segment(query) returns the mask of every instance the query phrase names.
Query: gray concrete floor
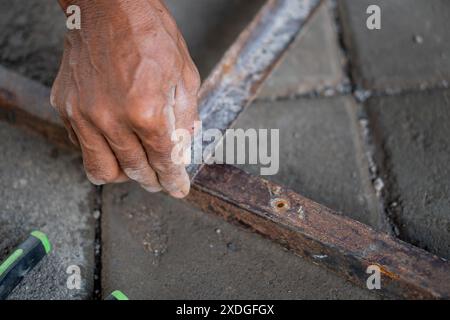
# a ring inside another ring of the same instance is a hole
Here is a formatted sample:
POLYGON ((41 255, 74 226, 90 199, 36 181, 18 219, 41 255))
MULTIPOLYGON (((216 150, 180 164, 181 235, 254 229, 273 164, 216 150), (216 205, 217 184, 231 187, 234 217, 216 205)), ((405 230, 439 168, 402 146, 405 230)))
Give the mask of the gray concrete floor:
POLYGON ((418 0, 339 0, 342 17, 345 21, 343 25, 347 44, 354 68, 352 70, 357 84, 365 89, 397 91, 408 89, 434 88, 448 85, 450 77, 450 17, 450 2, 446 0, 430 0, 426 1, 418 0), (367 19, 366 8, 372 4, 380 6, 382 13, 382 29, 374 32, 364 27, 367 19))
MULTIPOLYGON (((449 249, 449 183, 447 166, 449 162, 449 93, 441 88, 444 81, 450 81, 448 73, 443 72, 449 63, 442 40, 449 36, 445 27, 449 10, 446 2, 439 0, 424 2, 412 0, 419 8, 408 7, 412 15, 403 15, 398 6, 386 1, 377 1, 387 13, 385 29, 377 35, 364 30, 365 2, 338 1, 343 37, 336 32, 334 14, 327 2, 266 83, 259 97, 238 122, 239 127, 280 128, 282 138, 281 158, 282 170, 272 179, 332 208, 382 231, 396 230, 401 238, 448 258, 449 249), (380 96, 361 102, 352 95, 351 86, 379 92, 380 96), (424 46, 398 46, 416 34, 423 34, 424 46), (340 43, 342 37, 349 54, 352 79, 346 72, 346 61, 340 43), (421 11, 429 22, 417 25, 411 30, 415 18, 421 11), (369 122, 368 131, 361 127, 362 120, 369 122), (395 61, 395 73, 387 60, 395 61), (405 88, 410 91, 392 94, 405 88)), ((307 262, 268 240, 162 195, 149 195, 132 184, 105 187, 100 195, 84 179, 78 156, 55 149, 41 139, 1 123, 0 186, 0 259, 32 229, 41 228, 50 235, 57 249, 14 294, 13 298, 92 298, 94 263, 94 198, 101 195, 102 267, 101 280, 104 294, 120 288, 135 299, 178 298, 193 299, 231 298, 330 299, 375 299, 380 297, 367 290, 358 288, 324 269, 307 262), (83 290, 70 292, 65 285, 65 270, 69 264, 81 265, 83 272, 83 290)), ((0 0, 0 63, 50 86, 57 69, 64 29, 63 17, 53 0, 0 0)), ((167 1, 181 27, 204 77, 262 1, 196 0, 179 2, 167 1)), ((258 168, 246 166, 246 170, 253 172, 258 168)))
POLYGON ((4 123, 0 123, 0 138, 1 142, 0 167, 0 261, 4 260, 10 252, 34 230, 41 230, 47 234, 53 247, 52 253, 35 269, 26 278, 11 296, 11 299, 88 299, 92 297, 94 264, 94 221, 92 207, 93 188, 84 176, 79 155, 58 150, 43 139, 14 128, 4 123), (83 280, 81 290, 68 290, 66 284, 68 276, 66 272, 70 266, 79 266, 83 280))
POLYGON ((384 159, 383 177, 389 188, 387 194, 389 214, 399 229, 400 237, 405 240, 445 258, 450 259, 450 169, 449 165, 450 161, 450 90, 434 90, 425 92, 412 93, 407 95, 387 97, 378 97, 369 100, 366 106, 375 124, 374 129, 380 149, 383 153, 384 159))
POLYGON ((450 124, 449 104, 450 63, 449 46, 450 2, 443 0, 431 0, 361 1, 341 0, 339 4, 346 46, 350 57, 355 84, 358 89, 372 91, 374 96, 360 104, 361 110, 365 112, 373 145, 371 151, 376 169, 373 178, 378 180, 385 213, 401 239, 415 244, 445 258, 450 257, 450 231, 449 227, 450 211, 450 182, 448 168, 450 161, 450 124), (370 4, 380 5, 383 17, 382 29, 374 32, 363 27, 366 18, 365 9, 370 4))
POLYGON ((107 292, 119 287, 135 299, 346 299, 372 299, 376 297, 367 290, 358 288, 328 271, 308 262, 262 237, 232 225, 215 216, 210 216, 179 201, 174 200, 163 194, 149 195, 137 186, 129 184, 120 186, 109 186, 105 189, 102 226, 103 236, 103 289, 107 292))

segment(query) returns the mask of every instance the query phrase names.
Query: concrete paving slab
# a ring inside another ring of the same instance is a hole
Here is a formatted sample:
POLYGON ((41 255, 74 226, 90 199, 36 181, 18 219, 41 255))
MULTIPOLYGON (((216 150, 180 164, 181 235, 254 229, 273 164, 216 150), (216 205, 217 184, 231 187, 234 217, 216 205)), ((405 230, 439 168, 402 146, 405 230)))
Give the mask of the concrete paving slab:
POLYGON ((63 41, 65 30, 65 17, 56 0, 17 0, 13 1, 5 0, 0 0, 0 63, 4 66, 13 69, 22 74, 42 82, 47 85, 51 85, 59 67, 59 62, 62 55, 63 47, 63 41))
POLYGON ((262 99, 267 98, 273 99, 281 97, 288 97, 312 92, 321 93, 332 88, 342 87, 345 83, 345 79, 342 53, 338 44, 337 34, 335 29, 334 16, 331 10, 329 1, 325 1, 305 28, 304 32, 300 35, 286 55, 281 63, 267 80, 260 93, 258 98, 262 99))
POLYGON ((390 97, 371 98, 368 102, 367 107, 373 129, 379 148, 378 161, 384 169, 384 178, 387 189, 386 191, 391 213, 400 230, 400 237, 407 241, 445 258, 450 258, 450 106, 450 90, 414 93, 390 97))
MULTIPOLYGON (((246 110, 236 124, 235 128, 280 129, 280 169, 277 175, 264 177, 273 181, 287 186, 308 198, 341 212, 352 218, 377 228, 380 224, 378 215, 375 209, 374 198, 371 192, 367 166, 359 137, 357 123, 355 116, 356 107, 351 97, 338 97, 334 98, 305 99, 271 102, 257 102, 246 110)), ((243 169, 254 174, 260 175, 260 165, 244 165, 243 169)))
POLYGON ((0 163, 0 260, 3 261, 14 248, 27 238, 32 230, 41 230, 47 234, 53 246, 53 252, 34 269, 29 274, 9 298, 14 299, 87 299, 92 297, 93 287, 94 255, 94 221, 90 207, 90 199, 93 189, 84 176, 78 155, 58 150, 40 138, 0 122, 0 138, 1 142, 0 163), (68 277, 65 270, 72 265, 81 267, 82 285, 81 290, 68 290, 66 284, 68 277))
POLYGON ((339 0, 346 42, 352 59, 353 71, 358 84, 366 89, 372 89, 380 91, 442 86, 450 82, 450 26, 450 2, 446 0, 398 0, 394 1, 388 0, 339 0), (381 9, 381 30, 369 30, 366 25, 366 21, 369 16, 366 12, 369 5, 378 5, 381 9))
POLYGON ((377 299, 372 292, 355 287, 339 277, 284 250, 278 245, 246 230, 227 223, 219 217, 205 214, 178 200, 172 199, 163 194, 150 195, 136 185, 128 184, 105 187, 102 225, 103 243, 103 291, 106 293, 116 289, 124 290, 132 299, 341 299, 377 299))

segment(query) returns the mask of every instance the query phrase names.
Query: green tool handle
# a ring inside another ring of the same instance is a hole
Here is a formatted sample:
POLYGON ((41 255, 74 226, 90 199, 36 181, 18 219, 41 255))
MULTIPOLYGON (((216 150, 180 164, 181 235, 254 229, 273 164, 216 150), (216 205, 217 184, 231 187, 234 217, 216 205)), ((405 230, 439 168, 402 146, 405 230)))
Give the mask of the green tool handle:
POLYGON ((27 240, 14 250, 14 251, 0 266, 0 300, 6 299, 14 289, 22 280, 30 270, 32 270, 51 250, 51 245, 46 235, 39 231, 34 231, 27 240))
POLYGON ((118 290, 117 290, 113 292, 104 300, 111 300, 109 301, 120 300, 129 300, 129 298, 122 292, 118 290))

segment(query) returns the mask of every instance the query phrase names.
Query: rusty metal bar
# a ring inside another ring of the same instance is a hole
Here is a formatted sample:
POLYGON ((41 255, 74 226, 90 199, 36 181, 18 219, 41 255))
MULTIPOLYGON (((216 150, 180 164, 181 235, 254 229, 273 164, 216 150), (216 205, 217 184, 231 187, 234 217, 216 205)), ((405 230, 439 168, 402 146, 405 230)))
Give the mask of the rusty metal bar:
MULTIPOLYGON (((264 81, 319 5, 322 0, 268 0, 250 24, 241 34, 236 41, 229 49, 203 85, 200 94, 199 113, 203 126, 203 130, 212 129, 218 129, 223 132, 233 124, 239 115, 253 99, 264 81)), ((196 162, 194 158, 188 169, 191 178, 195 177, 203 165, 196 162)), ((221 141, 206 142, 202 141, 199 135, 197 143, 203 146, 203 150, 214 150, 214 145, 221 141)), ((206 160, 213 154, 206 154, 206 160)), ((192 155, 196 154, 193 149, 192 155)))
POLYGON ((50 89, 39 83, 28 79, 4 68, 0 65, 0 119, 5 120, 13 124, 27 129, 31 129, 45 136, 46 138, 60 146, 72 146, 58 114, 54 110, 49 104, 50 89))
MULTIPOLYGON (((450 263, 427 252, 382 233, 379 233, 360 223, 339 215, 331 210, 281 186, 269 182, 229 166, 205 166, 193 181, 193 188, 188 200, 206 212, 214 213, 231 222, 242 224, 263 235, 278 242, 296 253, 332 270, 360 285, 364 286, 368 275, 364 272, 369 265, 378 265, 383 273, 381 293, 407 298, 450 298, 450 263)), ((8 119, 14 124, 31 127, 59 145, 69 143, 67 136, 56 113, 48 103, 49 89, 43 86, 0 67, 0 118, 8 119)))
POLYGON ((375 265, 379 267, 382 275, 380 292, 389 296, 418 299, 450 299, 450 263, 425 251, 385 234, 377 232, 365 225, 343 216, 284 187, 250 175, 232 166, 218 165, 214 166, 205 166, 195 179, 189 201, 203 210, 220 216, 231 222, 237 222, 287 247, 296 253, 332 270, 366 289, 366 282, 369 276, 366 272, 368 266, 375 265))

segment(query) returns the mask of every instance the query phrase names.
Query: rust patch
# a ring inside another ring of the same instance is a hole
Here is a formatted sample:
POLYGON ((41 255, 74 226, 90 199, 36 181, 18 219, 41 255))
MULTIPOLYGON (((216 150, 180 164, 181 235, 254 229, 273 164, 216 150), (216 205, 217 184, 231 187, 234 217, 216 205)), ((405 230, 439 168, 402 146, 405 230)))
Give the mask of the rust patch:
POLYGON ((232 63, 230 62, 225 62, 223 66, 223 75, 226 75, 230 73, 233 67, 232 63))
POLYGON ((378 266, 380 268, 380 272, 384 275, 394 280, 397 280, 401 278, 397 275, 389 271, 383 266, 375 263, 374 265, 378 266))

